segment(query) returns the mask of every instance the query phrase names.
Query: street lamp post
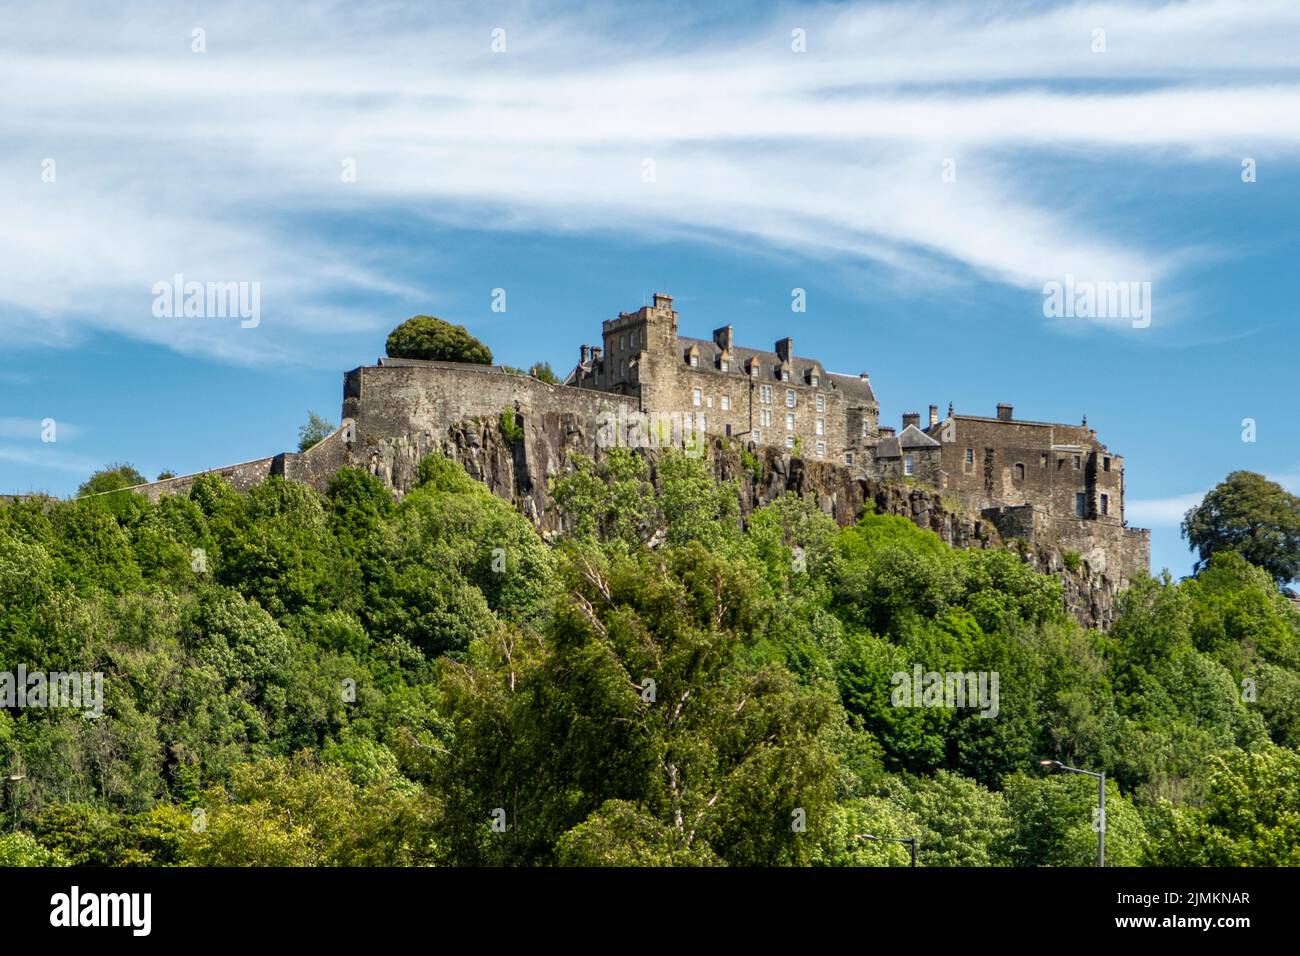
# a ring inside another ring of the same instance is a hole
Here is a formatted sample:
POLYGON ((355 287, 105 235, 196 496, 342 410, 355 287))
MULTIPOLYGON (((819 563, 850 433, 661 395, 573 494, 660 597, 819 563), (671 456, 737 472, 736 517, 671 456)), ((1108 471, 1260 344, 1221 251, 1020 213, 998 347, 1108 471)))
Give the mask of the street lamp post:
POLYGON ((1097 867, 1105 867, 1105 849, 1104 845, 1106 824, 1105 801, 1105 772, 1094 772, 1068 766, 1059 761, 1053 760, 1040 760, 1039 765, 1059 770, 1090 776, 1098 780, 1098 819, 1096 828, 1098 833, 1097 867))
POLYGON ((883 842, 891 842, 903 844, 908 844, 910 851, 911 860, 910 867, 918 867, 917 856, 917 838, 913 837, 907 838, 894 838, 882 837, 870 834, 856 834, 854 838, 883 842))
POLYGON ((6 776, 5 780, 10 784, 10 799, 13 805, 13 821, 11 829, 16 833, 18 809, 18 804, 16 795, 17 787, 17 783, 25 779, 26 774, 11 774, 6 776))

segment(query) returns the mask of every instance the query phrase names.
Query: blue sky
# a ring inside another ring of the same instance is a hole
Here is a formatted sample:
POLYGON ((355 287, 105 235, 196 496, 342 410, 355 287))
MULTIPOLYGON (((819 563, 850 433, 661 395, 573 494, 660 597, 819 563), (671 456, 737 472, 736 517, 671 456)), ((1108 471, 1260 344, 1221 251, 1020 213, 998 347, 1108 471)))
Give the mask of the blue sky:
POLYGON ((1258 469, 1300 492, 1300 429, 1294 405, 1300 283, 1300 9, 1293 3, 1194 2, 1171 4, 723 4, 703 14, 686 5, 308 4, 292 17, 255 4, 125 4, 94 19, 62 3, 18 5, 0 42, 0 333, 0 490, 68 493, 103 463, 129 460, 150 478, 163 468, 183 473, 291 449, 308 408, 338 420, 342 371, 376 359, 389 328, 420 311, 463 323, 509 365, 545 360, 565 372, 604 320, 662 290, 674 294, 684 335, 733 323, 740 343, 764 347, 786 335, 837 372, 870 371, 886 423, 933 403, 983 415, 1005 400, 1024 418, 1090 423, 1128 465, 1129 523, 1153 528, 1153 569, 1190 570, 1177 517, 1231 469, 1258 469), (1043 316, 1043 284, 1066 277, 1152 283, 1152 322, 1043 316), (173 277, 260 284, 261 320, 155 317, 152 287, 173 277), (807 312, 790 311, 793 288, 807 290, 807 312), (40 440, 44 418, 57 421, 57 442, 40 440), (1256 442, 1242 442, 1242 419, 1256 420, 1256 442), (506 312, 490 310, 496 288, 506 290, 506 312), (1244 159, 1255 160, 1256 182, 1242 182, 1244 159))

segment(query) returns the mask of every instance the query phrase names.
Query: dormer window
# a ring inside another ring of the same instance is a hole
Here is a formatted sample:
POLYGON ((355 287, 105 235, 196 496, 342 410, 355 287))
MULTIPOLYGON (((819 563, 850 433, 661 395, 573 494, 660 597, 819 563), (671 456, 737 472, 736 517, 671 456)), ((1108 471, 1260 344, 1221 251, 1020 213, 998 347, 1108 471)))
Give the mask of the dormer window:
POLYGON ((689 363, 691 367, 698 367, 699 363, 699 359, 697 354, 692 353, 689 358, 689 363))
POLYGON ((720 369, 723 373, 729 371, 729 361, 725 358, 720 360, 720 369))
POLYGON ((751 364, 750 371, 752 379, 758 379, 760 372, 760 365, 756 362, 751 364))
POLYGON ((781 367, 780 372, 781 380, 788 382, 790 379, 790 374, 789 369, 785 367, 781 367))
POLYGON ((815 372, 810 375, 810 385, 815 388, 819 386, 819 376, 815 372))

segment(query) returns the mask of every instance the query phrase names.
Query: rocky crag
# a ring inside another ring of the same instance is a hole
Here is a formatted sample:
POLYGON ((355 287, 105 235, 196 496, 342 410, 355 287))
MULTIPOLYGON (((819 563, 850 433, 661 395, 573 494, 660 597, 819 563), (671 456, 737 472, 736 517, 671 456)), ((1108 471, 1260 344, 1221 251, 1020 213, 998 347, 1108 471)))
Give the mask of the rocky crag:
MULTIPOLYGON (((1067 607, 1083 626, 1106 629, 1114 619, 1116 595, 1127 585, 1128 568, 1104 547, 1094 546, 1081 554, 1071 549, 1068 542, 1025 521, 1025 515, 1003 511, 969 514, 957 500, 926 487, 864 479, 837 465, 801 459, 767 446, 744 452, 738 444, 715 438, 706 452, 717 480, 738 482, 742 515, 747 514, 791 491, 815 500, 819 508, 843 526, 857 521, 869 501, 878 513, 903 516, 957 548, 1012 548, 1037 570, 1057 576, 1063 583, 1067 607)), ((383 439, 357 452, 358 463, 383 479, 400 494, 414 486, 419 460, 431 451, 441 453, 463 465, 468 474, 500 497, 510 501, 544 533, 562 532, 564 523, 549 494, 549 477, 564 473, 573 452, 587 453, 594 443, 584 417, 559 411, 516 416, 512 428, 499 419, 470 419, 455 424, 442 435, 419 433, 383 439)), ((659 450, 644 449, 653 482, 659 450)))

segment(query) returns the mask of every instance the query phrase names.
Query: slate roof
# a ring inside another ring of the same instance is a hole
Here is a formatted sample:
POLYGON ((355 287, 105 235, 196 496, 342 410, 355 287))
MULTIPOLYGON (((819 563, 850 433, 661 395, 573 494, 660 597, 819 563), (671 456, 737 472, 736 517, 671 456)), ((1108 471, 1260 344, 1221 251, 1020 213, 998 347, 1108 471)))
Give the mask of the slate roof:
POLYGON ((913 425, 908 425, 899 435, 881 438, 876 447, 876 458, 900 458, 905 450, 939 447, 940 443, 913 425))
MULTIPOLYGON (((874 392, 869 382, 862 380, 859 376, 828 372, 819 360, 795 355, 791 363, 793 368, 792 381, 805 383, 804 374, 808 368, 816 368, 823 379, 823 384, 829 383, 834 389, 844 391, 851 399, 863 403, 875 402, 874 392)), ((731 368, 726 374, 744 378, 750 358, 757 358, 762 366, 762 372, 759 381, 765 383, 775 382, 771 369, 781 361, 775 350, 762 350, 734 345, 730 351, 731 368)), ((678 336, 676 358, 682 361, 692 346, 697 347, 700 355, 700 367, 717 370, 717 360, 722 350, 713 340, 678 336)))

